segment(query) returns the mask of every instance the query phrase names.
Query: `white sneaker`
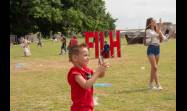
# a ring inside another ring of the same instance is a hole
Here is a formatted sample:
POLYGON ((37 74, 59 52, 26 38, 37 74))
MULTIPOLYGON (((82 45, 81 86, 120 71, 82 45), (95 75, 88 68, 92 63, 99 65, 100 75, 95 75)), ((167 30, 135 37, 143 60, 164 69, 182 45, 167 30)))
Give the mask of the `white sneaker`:
POLYGON ((158 90, 162 90, 163 89, 159 84, 157 87, 158 90))
POLYGON ((149 84, 148 88, 150 89, 154 89, 152 90, 157 89, 153 84, 149 84))

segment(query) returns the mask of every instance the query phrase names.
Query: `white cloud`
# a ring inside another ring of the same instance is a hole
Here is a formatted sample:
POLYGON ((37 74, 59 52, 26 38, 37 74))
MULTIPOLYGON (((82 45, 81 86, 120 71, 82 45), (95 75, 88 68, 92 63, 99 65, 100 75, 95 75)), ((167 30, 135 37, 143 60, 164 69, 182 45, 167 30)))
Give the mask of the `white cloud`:
POLYGON ((106 1, 106 5, 107 11, 111 13, 111 14, 114 18, 118 18, 118 20, 116 23, 118 29, 131 28, 144 28, 146 19, 149 17, 153 17, 158 20, 160 18, 162 18, 163 21, 168 21, 174 23, 176 23, 176 0, 104 0, 106 1))

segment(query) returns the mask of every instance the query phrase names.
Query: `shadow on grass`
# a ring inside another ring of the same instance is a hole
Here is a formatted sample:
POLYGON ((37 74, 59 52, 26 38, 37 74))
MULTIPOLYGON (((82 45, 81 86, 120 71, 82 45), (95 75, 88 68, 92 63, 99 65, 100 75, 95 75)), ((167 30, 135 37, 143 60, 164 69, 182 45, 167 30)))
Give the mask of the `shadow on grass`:
POLYGON ((131 93, 144 92, 150 91, 150 89, 146 88, 141 88, 137 89, 132 89, 120 91, 116 92, 116 93, 120 94, 125 93, 131 93))

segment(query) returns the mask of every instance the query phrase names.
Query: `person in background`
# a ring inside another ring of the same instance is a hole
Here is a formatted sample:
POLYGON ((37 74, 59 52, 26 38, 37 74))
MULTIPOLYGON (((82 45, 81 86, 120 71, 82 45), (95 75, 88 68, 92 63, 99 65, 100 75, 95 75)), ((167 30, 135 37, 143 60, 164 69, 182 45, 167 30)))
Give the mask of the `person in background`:
POLYGON ((156 24, 156 20, 151 17, 147 19, 146 24, 146 31, 145 29, 146 38, 149 38, 150 40, 149 44, 148 45, 147 52, 147 56, 149 60, 151 67, 150 77, 149 86, 150 89, 156 89, 160 90, 163 89, 161 85, 160 84, 158 77, 158 65, 160 54, 160 44, 162 41, 164 37, 162 32, 161 31, 161 27, 160 27, 156 24), (153 82, 157 83, 156 84, 156 86, 154 86, 153 82))
POLYGON ((62 34, 60 39, 61 43, 61 50, 59 54, 59 55, 63 55, 63 50, 64 50, 66 54, 66 37, 62 34))
POLYGON ((108 41, 105 41, 104 46, 102 53, 102 56, 105 58, 109 58, 110 47, 108 43, 106 42, 108 41))
POLYGON ((23 38, 22 41, 21 45, 24 50, 24 55, 25 57, 30 56, 31 56, 31 53, 29 45, 31 42, 26 39, 23 38))
POLYGON ((71 47, 75 45, 78 45, 78 41, 76 36, 74 34, 70 40, 68 47, 68 51, 69 49, 69 47, 71 47))
POLYGON ((37 36, 38 40, 37 46, 43 47, 41 39, 41 32, 38 32, 37 36))

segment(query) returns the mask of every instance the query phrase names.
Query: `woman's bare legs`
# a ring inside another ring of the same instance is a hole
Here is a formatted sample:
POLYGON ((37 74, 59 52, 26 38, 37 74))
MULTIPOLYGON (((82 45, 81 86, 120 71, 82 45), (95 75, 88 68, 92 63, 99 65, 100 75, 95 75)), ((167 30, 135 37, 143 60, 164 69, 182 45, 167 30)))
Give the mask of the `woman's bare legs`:
POLYGON ((151 72, 150 81, 150 85, 154 84, 153 83, 153 81, 157 82, 155 83, 158 84, 157 71, 157 66, 159 58, 154 56, 155 55, 151 55, 149 56, 148 57, 149 61, 151 65, 151 72))
MULTIPOLYGON (((155 81, 157 86, 161 86, 160 85, 157 72, 156 70, 155 77, 155 81)), ((156 64, 158 68, 158 66, 159 56, 155 56, 156 60, 156 64)))
POLYGON ((148 56, 151 66, 151 72, 150 83, 152 86, 153 82, 154 81, 155 81, 157 88, 162 89, 162 87, 160 85, 157 72, 158 66, 159 56, 149 55, 151 56, 148 56))

